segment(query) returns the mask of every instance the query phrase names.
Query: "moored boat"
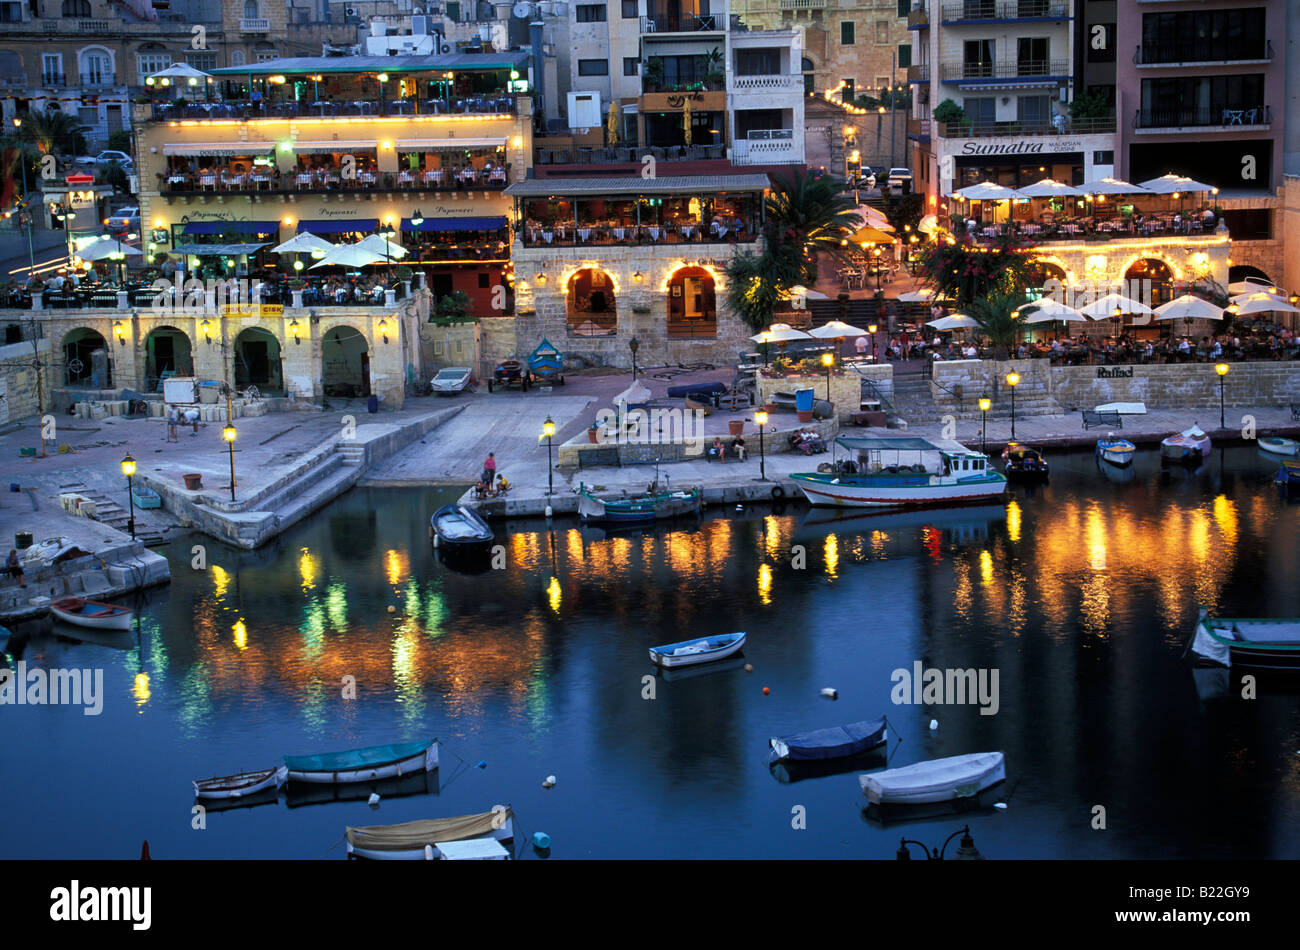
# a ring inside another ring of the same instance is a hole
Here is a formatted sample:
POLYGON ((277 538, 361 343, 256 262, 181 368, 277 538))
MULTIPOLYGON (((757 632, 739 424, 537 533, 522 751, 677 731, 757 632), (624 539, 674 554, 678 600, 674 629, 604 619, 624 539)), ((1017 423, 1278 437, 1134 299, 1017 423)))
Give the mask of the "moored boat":
POLYGON ((851 757, 867 752, 886 743, 888 738, 885 718, 857 722, 839 726, 769 739, 769 763, 782 761, 809 762, 851 757))
POLYGON ((1280 437, 1267 437, 1258 439, 1259 449, 1273 454, 1283 456, 1295 456, 1300 453, 1300 443, 1292 439, 1280 437))
POLYGON ((701 664, 723 659, 733 655, 743 648, 746 638, 746 632, 738 632, 701 638, 649 648, 650 659, 659 667, 672 668, 701 664))
POLYGON ((161 508, 162 502, 158 492, 144 484, 134 484, 131 491, 135 507, 145 509, 154 509, 161 508))
POLYGON ((1005 760, 1002 752, 988 752, 955 756, 926 761, 903 767, 860 776, 860 784, 864 793, 873 804, 920 804, 942 802, 972 797, 1006 779, 1005 760))
POLYGON ((437 510, 431 518, 431 525, 440 548, 449 551, 482 549, 495 539, 492 529, 477 512, 463 505, 448 504, 437 510))
POLYGON ((1203 460, 1208 454, 1211 447, 1210 437, 1195 423, 1192 427, 1162 440, 1161 445, 1161 457, 1169 461, 1194 463, 1203 460))
POLYGON ((1049 476, 1049 466, 1039 451, 1018 442, 1010 442, 1003 450, 1004 466, 1004 474, 1009 480, 1028 481, 1045 481, 1049 476))
POLYGON ((812 505, 826 507, 870 507, 957 503, 997 497, 1005 493, 1007 478, 989 465, 987 455, 973 451, 954 441, 910 436, 898 437, 837 437, 836 443, 854 453, 847 472, 795 473, 790 476, 812 505))
POLYGON ((277 788, 286 781, 288 774, 287 766, 282 766, 250 772, 192 781, 196 796, 200 798, 225 799, 246 797, 271 788, 277 788))
POLYGON ((1207 662, 1225 667, 1272 671, 1287 671, 1300 672, 1300 618, 1212 618, 1202 607, 1190 648, 1192 652, 1207 662))
POLYGON ((135 614, 130 609, 110 604, 78 598, 65 598, 50 603, 50 609, 58 619, 77 625, 94 629, 121 631, 129 631, 135 614))
POLYGON ((1278 473, 1276 480, 1281 484, 1290 487, 1295 487, 1300 486, 1300 461, 1284 460, 1278 473))
POLYGON ((610 524, 643 522, 661 520, 700 513, 703 494, 698 487, 682 491, 654 491, 636 497, 604 500, 595 497, 584 486, 580 486, 578 504, 579 515, 584 522, 610 524))
POLYGON ((434 740, 369 747, 341 752, 302 756, 284 756, 290 781, 327 784, 357 782, 396 777, 420 770, 430 771, 438 767, 438 739, 434 740))
POLYGON ((562 374, 563 364, 562 354, 547 339, 543 339, 536 349, 534 349, 529 358, 529 369, 536 381, 541 384, 548 384, 553 383, 564 386, 564 378, 562 374))
POLYGON ((1110 464, 1123 467, 1131 464, 1136 454, 1136 446, 1131 441, 1115 437, 1113 433, 1109 433, 1105 438, 1099 439, 1096 445, 1096 454, 1099 459, 1110 464))
POLYGON ((513 814, 509 806, 497 806, 492 811, 443 819, 420 820, 385 826, 347 827, 345 833, 348 857, 378 860, 431 860, 461 857, 470 858, 507 858, 510 854, 500 843, 513 840, 513 814), (443 846, 464 842, 480 842, 479 847, 469 848, 443 846))

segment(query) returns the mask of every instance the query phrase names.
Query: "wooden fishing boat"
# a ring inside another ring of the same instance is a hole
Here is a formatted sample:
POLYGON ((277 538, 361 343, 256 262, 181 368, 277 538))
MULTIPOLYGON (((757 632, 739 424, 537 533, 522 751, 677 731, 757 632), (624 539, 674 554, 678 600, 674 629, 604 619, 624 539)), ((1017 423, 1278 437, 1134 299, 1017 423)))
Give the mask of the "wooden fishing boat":
POLYGON ((711 662, 732 656, 743 648, 746 638, 745 631, 701 638, 650 648, 649 653, 650 658, 657 666, 668 669, 711 662))
POLYGON ((869 436, 836 438, 836 443, 854 453, 853 473, 795 473, 790 476, 813 506, 836 507, 875 507, 968 502, 1000 496, 1006 491, 1007 479, 988 464, 988 457, 951 440, 916 437, 869 436))
POLYGON ((478 513, 463 505, 448 504, 437 510, 431 518, 431 524, 438 546, 445 551, 480 549, 490 544, 494 539, 493 531, 478 513))
POLYGON ((1208 456, 1211 446, 1211 441, 1208 435, 1195 424, 1188 429, 1164 439, 1161 443, 1161 459, 1184 463, 1196 463, 1208 456))
POLYGON ((554 383, 560 385, 564 385, 564 378, 562 374, 563 362, 562 354, 545 337, 531 355, 528 362, 530 370, 536 382, 540 384, 554 383))
POLYGON ((1096 445, 1096 454, 1099 459, 1110 464, 1122 467, 1131 465, 1136 453, 1136 446, 1129 440, 1117 438, 1112 434, 1108 434, 1105 438, 1099 439, 1096 445))
POLYGON ((156 509, 161 508, 162 502, 160 494, 146 485, 140 484, 134 484, 131 491, 135 507, 145 509, 156 509))
POLYGON ((1005 759, 1001 751, 954 756, 926 761, 903 767, 860 776, 860 784, 864 793, 872 804, 920 804, 942 802, 971 797, 1005 780, 1005 759))
POLYGON ((1225 667, 1266 671, 1300 671, 1300 618, 1211 618, 1202 607, 1190 646, 1191 652, 1206 662, 1225 667))
POLYGON ((1267 437, 1258 439, 1259 449, 1276 455, 1293 457, 1300 453, 1300 443, 1292 439, 1280 437, 1267 437))
POLYGON ((1284 460, 1278 473, 1277 482, 1285 486, 1293 488, 1300 487, 1300 460, 1284 460))
POLYGON ((341 752, 302 756, 284 756, 290 781, 324 784, 361 782, 399 776, 419 770, 430 771, 438 767, 438 739, 427 742, 417 742, 376 746, 341 752))
POLYGON ((47 538, 33 545, 24 552, 22 556, 25 570, 31 571, 40 567, 52 565, 61 558, 66 560, 68 555, 75 555, 79 552, 84 554, 70 538, 60 536, 53 538, 47 538))
POLYGON ((1049 466, 1039 451, 1018 442, 1009 442, 1002 454, 1005 461, 1004 474, 1009 480, 1028 481, 1045 481, 1049 476, 1049 466))
POLYGON ((130 609, 110 604, 78 598, 65 598, 51 603, 50 609, 57 618, 66 622, 89 628, 102 630, 129 631, 135 615, 130 609))
POLYGON ((247 797, 268 789, 277 788, 286 781, 288 774, 286 765, 257 771, 192 781, 197 798, 226 799, 247 797))
POLYGON ((874 720, 862 721, 834 727, 769 739, 769 762, 789 761, 800 762, 818 761, 856 756, 887 743, 887 729, 884 717, 874 720))
POLYGON ((655 521, 700 513, 703 493, 698 487, 683 491, 662 490, 629 498, 603 500, 595 497, 580 484, 578 510, 583 522, 612 524, 655 521))
POLYGON ((503 859, 511 856, 501 843, 513 841, 513 814, 509 806, 499 806, 492 811, 443 819, 421 820, 385 826, 347 827, 345 833, 348 857, 378 860, 429 860, 462 858, 503 859), (478 842, 476 847, 447 847, 451 844, 478 842))

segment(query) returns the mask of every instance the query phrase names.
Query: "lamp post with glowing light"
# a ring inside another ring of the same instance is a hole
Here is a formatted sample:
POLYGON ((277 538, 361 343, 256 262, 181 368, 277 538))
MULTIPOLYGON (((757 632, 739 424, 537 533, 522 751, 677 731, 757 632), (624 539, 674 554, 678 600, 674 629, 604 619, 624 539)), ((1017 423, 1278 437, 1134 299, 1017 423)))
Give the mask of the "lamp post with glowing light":
POLYGON ((1222 430, 1225 426, 1224 384, 1226 376, 1230 370, 1230 365, 1224 362, 1220 362, 1215 365, 1215 370, 1219 377, 1220 401, 1220 427, 1222 430))
POLYGON ((237 438, 237 432, 236 427, 229 421, 222 431, 223 439, 227 442, 229 455, 230 471, 230 488, 231 502, 235 501, 235 479, 234 444, 237 438))
POLYGON ((979 398, 978 405, 982 414, 981 431, 981 453, 986 453, 987 413, 991 407, 991 399, 986 396, 979 398))
POLYGON ((834 358, 833 354, 829 352, 824 352, 821 359, 826 371, 827 393, 827 402, 831 401, 831 373, 834 362, 834 358))
POLYGON ((133 482, 133 476, 136 470, 136 460, 128 453, 121 462, 121 470, 128 480, 129 513, 128 527, 131 538, 135 541, 133 482))
MULTIPOLYGON (((22 168, 23 184, 23 198, 22 205, 24 209, 20 214, 20 225, 25 216, 29 250, 29 265, 28 278, 34 276, 34 248, 32 232, 33 221, 30 206, 30 197, 27 180, 27 165, 23 148, 20 142, 19 153, 19 162, 22 168)), ((13 122, 16 129, 21 129, 22 121, 21 117, 14 117, 13 122)))
POLYGON ((754 420, 758 427, 760 444, 759 446, 760 454, 760 476, 759 481, 766 481, 765 470, 765 453, 764 428, 768 421, 768 414, 764 409, 760 408, 755 411, 754 416, 754 420))
POLYGON ((1020 381, 1020 375, 1014 371, 1007 374, 1006 381, 1011 391, 1011 440, 1015 441, 1016 436, 1015 431, 1015 389, 1020 381))
POLYGON ((955 854, 955 858, 959 860, 984 860, 983 856, 978 850, 969 831, 969 826, 965 826, 952 834, 945 840, 941 848, 927 848, 925 844, 921 842, 904 838, 900 838, 900 846, 896 854, 897 861, 909 861, 913 858, 907 846, 916 845, 921 846, 927 860, 944 860, 946 853, 946 848, 957 835, 963 835, 955 854))
POLYGON ((878 328, 877 324, 872 323, 868 325, 868 332, 871 336, 872 350, 872 357, 873 363, 877 361, 877 346, 876 335, 878 328))
POLYGON ((553 479, 552 452, 553 438, 555 430, 555 424, 552 418, 548 415, 543 425, 543 433, 547 439, 548 451, 548 487, 547 496, 553 494, 553 479))

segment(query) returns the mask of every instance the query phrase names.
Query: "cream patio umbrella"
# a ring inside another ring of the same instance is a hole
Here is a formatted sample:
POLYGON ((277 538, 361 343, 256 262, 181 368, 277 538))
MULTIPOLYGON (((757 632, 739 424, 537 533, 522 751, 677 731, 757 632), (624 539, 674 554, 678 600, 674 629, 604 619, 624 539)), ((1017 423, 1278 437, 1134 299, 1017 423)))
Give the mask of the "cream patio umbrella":
POLYGON ((962 314, 953 314, 926 323, 927 326, 943 331, 974 328, 979 326, 978 322, 969 316, 962 314))
POLYGON ((1300 313, 1300 308, 1293 305, 1285 298, 1279 295, 1265 292, 1242 295, 1232 298, 1232 305, 1229 309, 1235 308, 1234 312, 1239 315, 1268 312, 1300 313))
POLYGON ((269 253, 309 253, 318 252, 327 253, 335 249, 336 245, 310 232, 301 232, 290 239, 271 249, 269 253))
POLYGON ((616 100, 611 99, 609 107, 606 125, 608 146, 613 146, 617 144, 619 140, 619 114, 618 105, 616 100))
POLYGON ((1111 293, 1100 298, 1086 306, 1079 308, 1079 312, 1095 320, 1112 318, 1116 321, 1115 332, 1117 337, 1120 329, 1120 322, 1124 313, 1135 314, 1152 314, 1154 310, 1141 302, 1117 293, 1111 293))
POLYGON ((684 144, 688 147, 692 145, 692 108, 689 96, 685 100, 683 112, 683 122, 684 144))
POLYGON ((764 344, 764 359, 766 364, 770 343, 776 343, 781 351, 791 340, 812 339, 811 335, 796 329, 785 323, 774 323, 768 329, 750 337, 751 340, 764 344))
POLYGON ((1066 322, 1086 322, 1087 318, 1082 312, 1059 302, 1049 297, 1045 297, 1022 306, 1020 312, 1032 311, 1031 315, 1027 316, 1023 322, 1027 324, 1035 324, 1059 321, 1066 322))
POLYGON ((1205 299, 1194 295, 1185 294, 1154 309, 1155 320, 1198 319, 1222 320, 1224 310, 1205 299))
POLYGON ((409 252, 405 247, 389 240, 378 234, 371 234, 357 243, 355 246, 368 248, 373 250, 386 259, 392 259, 399 260, 405 257, 409 252))
POLYGON ((382 253, 378 253, 371 247, 365 247, 360 241, 356 244, 346 244, 337 246, 316 263, 311 265, 311 269, 332 266, 339 266, 357 268, 368 265, 382 262, 386 259, 382 253))
POLYGON ((1079 196, 1085 193, 1076 188, 1050 178, 1045 178, 1035 183, 1016 190, 1020 196, 1031 198, 1069 196, 1079 196))

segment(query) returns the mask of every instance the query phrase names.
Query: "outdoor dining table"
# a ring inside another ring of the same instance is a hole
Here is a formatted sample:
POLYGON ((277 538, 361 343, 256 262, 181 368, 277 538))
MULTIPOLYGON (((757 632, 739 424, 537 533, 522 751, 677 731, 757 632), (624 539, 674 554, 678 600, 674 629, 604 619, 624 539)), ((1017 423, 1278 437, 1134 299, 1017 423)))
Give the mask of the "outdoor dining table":
POLYGON ((327 109, 333 104, 327 101, 317 101, 312 103, 311 104, 311 108, 319 110, 322 117, 325 116, 327 109))
POLYGON ((405 114, 413 111, 413 103, 409 100, 396 100, 388 104, 393 111, 401 114, 405 114))
POLYGON ((254 185, 259 187, 264 184, 269 185, 271 181, 271 177, 264 175, 255 175, 250 176, 250 180, 254 185))
POLYGON ((444 171, 440 170, 431 170, 423 172, 423 178, 426 183, 433 182, 441 183, 444 178, 444 171))
POLYGON ((617 227, 612 230, 615 237, 619 241, 625 241, 626 229, 622 227, 617 227))
POLYGON ((200 176, 199 181, 201 186, 206 188, 209 187, 215 189, 216 185, 216 175, 206 175, 204 176, 200 176))
POLYGON ((695 231, 695 226, 691 225, 683 225, 680 229, 685 239, 689 240, 692 238, 695 231))
POLYGON ((590 238, 591 228, 587 227, 579 227, 577 231, 579 237, 584 243, 590 238))
POLYGON ((357 173, 357 180, 364 184, 374 184, 376 180, 376 176, 374 172, 362 171, 357 173))
POLYGON ((369 115, 372 110, 372 103, 365 100, 358 100, 351 103, 353 107, 357 109, 361 115, 369 115))
POLYGON ((661 230, 659 227, 647 227, 643 230, 650 236, 651 241, 658 241, 660 236, 661 230))
POLYGON ((295 183, 301 186, 306 186, 312 184, 313 180, 313 175, 309 174, 297 174, 295 177, 295 183))

